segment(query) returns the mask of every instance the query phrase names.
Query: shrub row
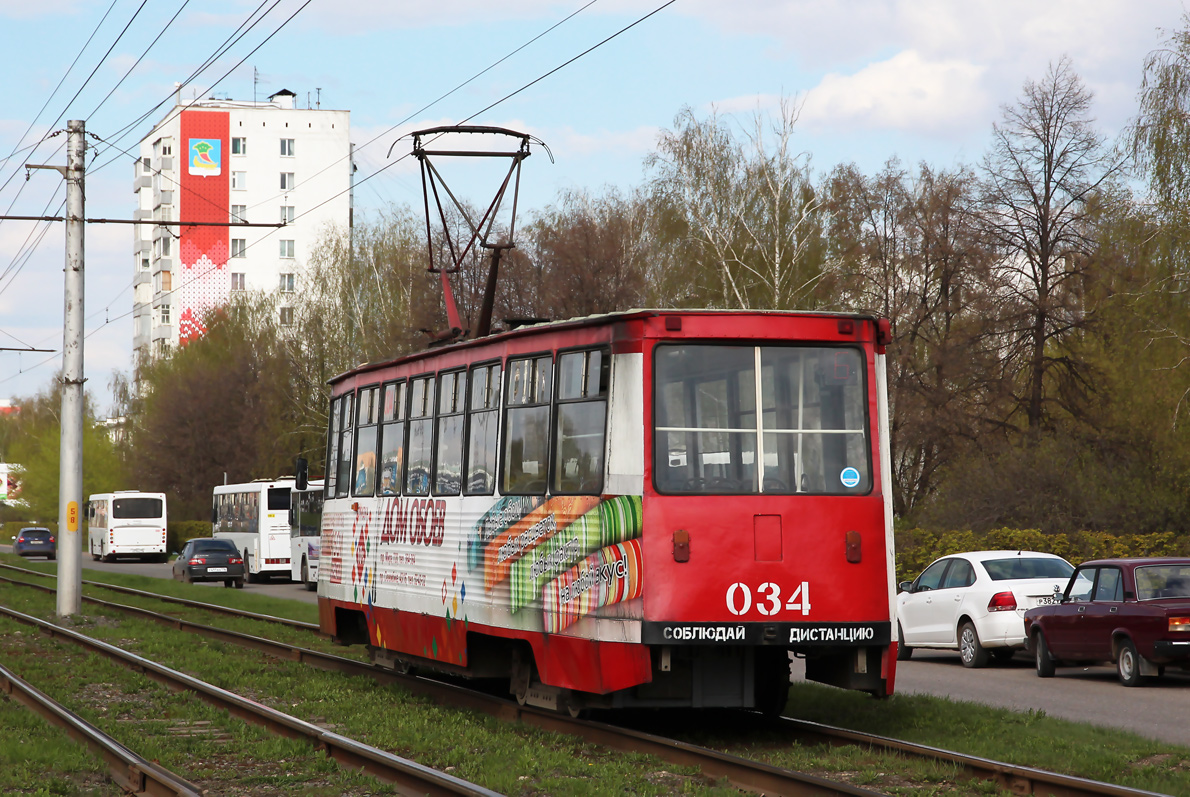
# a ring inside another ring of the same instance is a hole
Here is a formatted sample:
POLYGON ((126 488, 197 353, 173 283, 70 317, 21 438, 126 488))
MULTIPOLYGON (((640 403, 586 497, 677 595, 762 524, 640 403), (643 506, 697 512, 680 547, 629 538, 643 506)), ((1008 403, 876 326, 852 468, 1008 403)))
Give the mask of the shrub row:
POLYGON ((931 562, 940 557, 955 553, 984 550, 1028 550, 1056 554, 1075 564, 1091 559, 1150 556, 1190 556, 1190 535, 1178 535, 1172 532, 1130 535, 1090 531, 1050 534, 1034 529, 1004 529, 978 533, 967 530, 938 532, 919 529, 897 530, 895 537, 897 575, 898 581, 913 579, 931 562))
POLYGON ((188 540, 201 537, 210 537, 212 533, 212 525, 210 521, 168 521, 167 526, 167 551, 171 553, 178 553, 188 540))

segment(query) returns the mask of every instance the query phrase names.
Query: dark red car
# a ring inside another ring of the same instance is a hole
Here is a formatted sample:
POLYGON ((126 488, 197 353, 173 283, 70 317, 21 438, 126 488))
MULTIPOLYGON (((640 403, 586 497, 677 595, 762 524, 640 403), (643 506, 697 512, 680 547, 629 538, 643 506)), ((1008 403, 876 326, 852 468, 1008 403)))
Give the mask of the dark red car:
POLYGON ((1078 566, 1054 604, 1029 609, 1024 616, 1026 638, 1040 677, 1052 677, 1057 666, 1115 661, 1119 680, 1126 686, 1140 685, 1146 676, 1160 676, 1169 664, 1190 669, 1190 558, 1097 559, 1078 566))

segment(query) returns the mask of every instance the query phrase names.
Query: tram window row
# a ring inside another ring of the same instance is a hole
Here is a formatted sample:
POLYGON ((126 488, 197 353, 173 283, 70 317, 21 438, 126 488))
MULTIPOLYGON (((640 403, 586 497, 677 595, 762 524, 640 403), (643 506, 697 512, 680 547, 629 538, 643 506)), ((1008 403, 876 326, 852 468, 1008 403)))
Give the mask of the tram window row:
POLYGON ((578 494, 598 495, 602 491, 610 359, 606 349, 585 350, 532 355, 493 361, 363 387, 332 400, 327 452, 326 497, 493 495, 498 483, 500 494, 511 495, 578 494))

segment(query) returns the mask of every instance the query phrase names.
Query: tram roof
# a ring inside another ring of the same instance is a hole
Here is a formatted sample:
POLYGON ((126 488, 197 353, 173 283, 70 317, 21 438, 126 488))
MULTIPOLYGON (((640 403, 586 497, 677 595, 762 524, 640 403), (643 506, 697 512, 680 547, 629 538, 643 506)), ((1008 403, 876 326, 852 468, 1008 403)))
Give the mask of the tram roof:
POLYGON ((838 311, 720 309, 661 309, 639 308, 622 311, 525 324, 480 338, 465 338, 447 344, 389 358, 362 363, 331 378, 328 384, 333 384, 358 373, 402 363, 411 362, 439 355, 444 352, 487 345, 492 343, 551 332, 609 324, 633 319, 666 316, 725 315, 839 318, 876 320, 878 316, 873 312, 857 311, 850 312, 838 311))

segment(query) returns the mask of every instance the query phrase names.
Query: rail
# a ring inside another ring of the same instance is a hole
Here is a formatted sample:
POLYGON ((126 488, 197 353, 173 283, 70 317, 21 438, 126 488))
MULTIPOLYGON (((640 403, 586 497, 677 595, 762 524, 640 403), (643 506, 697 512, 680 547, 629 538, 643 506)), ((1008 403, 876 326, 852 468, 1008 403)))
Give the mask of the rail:
POLYGON ((205 701, 247 721, 264 726, 271 732, 287 737, 304 739, 336 761, 342 766, 367 772, 412 794, 441 796, 462 795, 469 797, 497 797, 498 793, 322 728, 145 658, 71 630, 0 605, 0 614, 37 628, 53 637, 64 638, 93 652, 115 660, 174 690, 189 690, 205 701))
POLYGON ((64 729, 71 738, 84 744, 101 758, 110 771, 113 781, 127 793, 138 795, 185 797, 199 797, 204 793, 200 788, 161 766, 140 756, 98 728, 69 710, 4 667, 0 665, 0 691, 54 725, 64 729))
MULTIPOLYGON (((635 730, 520 705, 512 701, 427 678, 402 674, 379 666, 242 633, 203 625, 142 609, 83 596, 83 600, 116 610, 129 612, 183 630, 265 652, 279 658, 295 660, 320 669, 370 677, 381 683, 394 683, 437 702, 480 711, 508 721, 519 721, 551 731, 569 734, 617 750, 649 753, 672 763, 697 767, 710 777, 725 778, 737 788, 767 794, 836 794, 869 795, 873 792, 749 760, 635 730)), ((1156 793, 967 755, 938 748, 791 718, 780 718, 776 723, 790 735, 836 745, 858 745, 958 766, 968 777, 991 781, 1013 793, 1055 797, 1164 797, 1156 793)), ((0 578, 4 581, 49 591, 53 588, 0 578)), ((234 615, 239 613, 219 607, 234 615)))

